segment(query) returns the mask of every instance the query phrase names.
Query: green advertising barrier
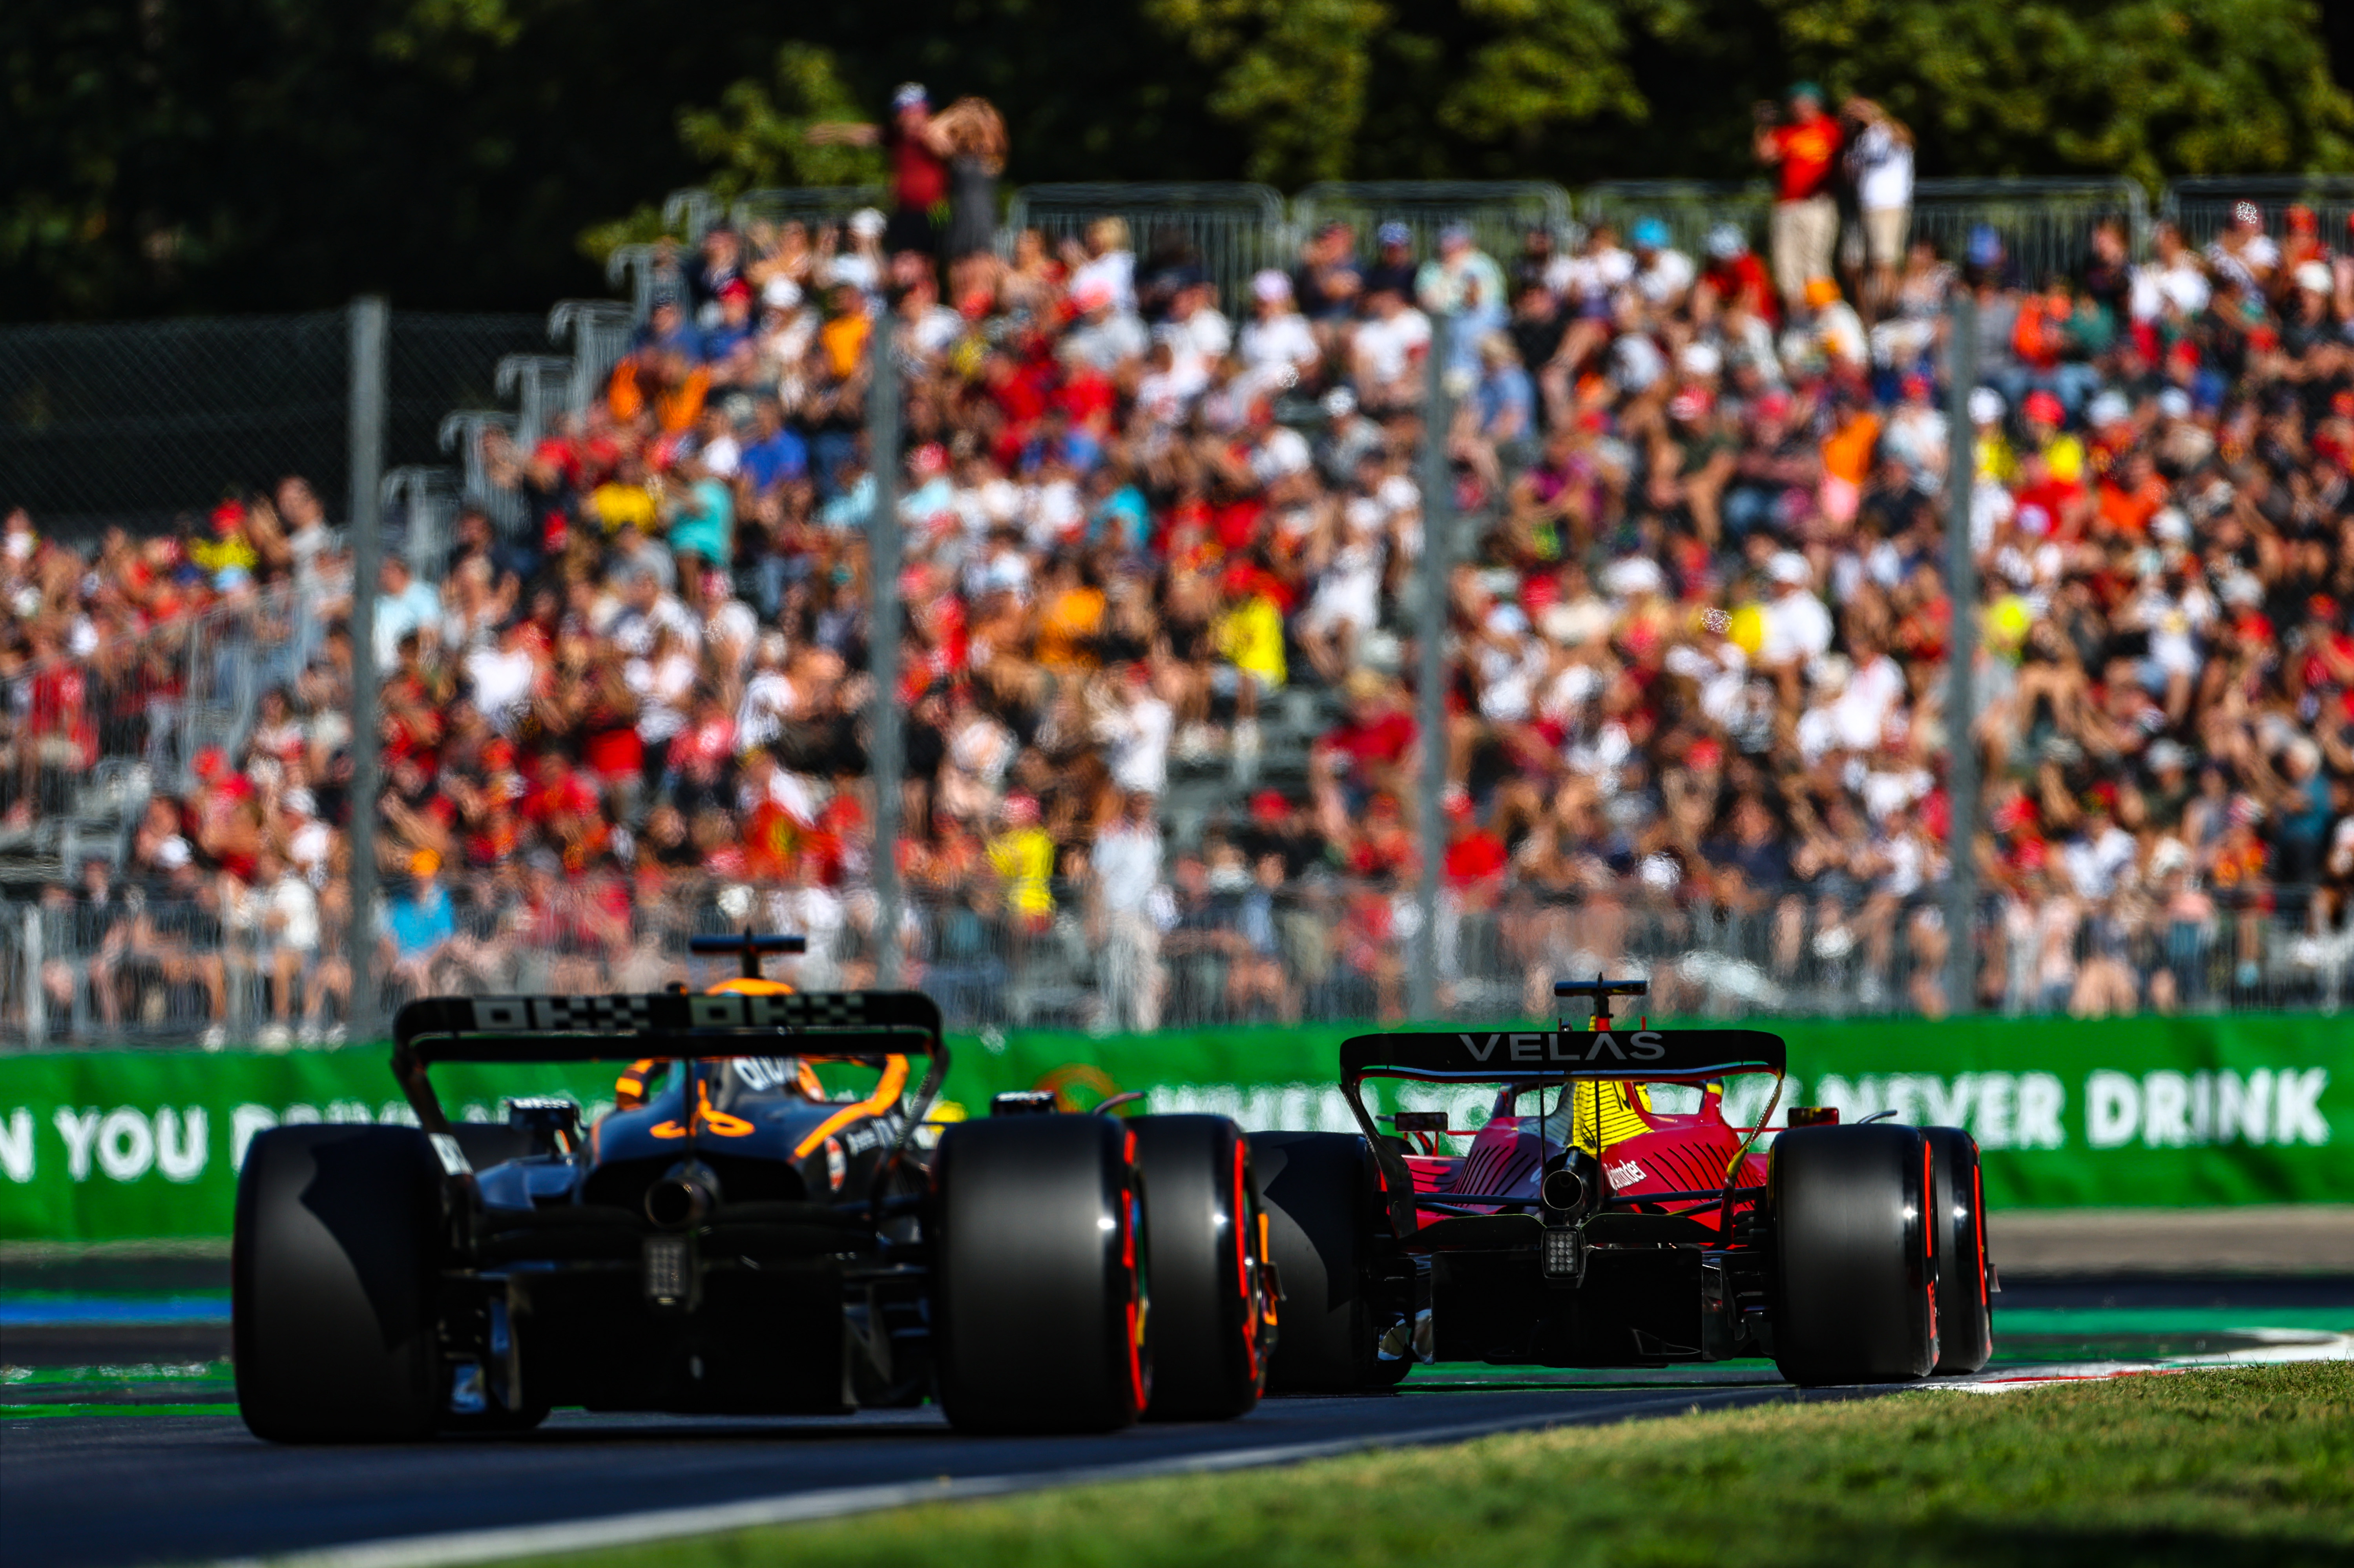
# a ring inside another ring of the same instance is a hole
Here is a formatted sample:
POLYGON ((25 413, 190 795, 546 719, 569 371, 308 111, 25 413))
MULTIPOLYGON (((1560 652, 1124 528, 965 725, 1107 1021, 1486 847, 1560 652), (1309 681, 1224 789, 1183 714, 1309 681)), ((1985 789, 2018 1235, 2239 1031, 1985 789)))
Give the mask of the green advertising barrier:
MULTIPOLYGON (((2354 1201, 2354 1026, 2322 1017, 2254 1016, 2192 1019, 1814 1022, 1782 1024, 1792 1068, 1776 1120, 1793 1104, 1836 1105, 1848 1119, 1888 1108, 1905 1120, 1964 1127, 1981 1143, 1988 1202, 1995 1207, 2161 1206, 2354 1201)), ((119 1052, 0 1056, 0 1242, 60 1243, 224 1236, 229 1229, 237 1167, 252 1135, 275 1124, 408 1120, 381 1050, 285 1054, 119 1052)), ((1352 1128, 1335 1084, 1336 1047, 1353 1027, 1251 1028, 1097 1038, 1057 1033, 956 1038, 946 1099, 977 1114, 1003 1089, 1054 1087, 1074 1107, 1138 1089, 1151 1111, 1218 1111, 1251 1128, 1352 1128)), ((435 1080, 454 1117, 495 1120, 505 1095, 568 1094, 594 1117, 611 1103, 611 1065, 438 1067, 435 1080)), ((1485 1117, 1489 1096, 1479 1089, 1400 1085, 1381 1108, 1447 1108, 1458 1126, 1485 1117)), ((1751 1078, 1728 1086, 1728 1114, 1737 1122, 1763 1113, 1771 1083, 1751 1078)))

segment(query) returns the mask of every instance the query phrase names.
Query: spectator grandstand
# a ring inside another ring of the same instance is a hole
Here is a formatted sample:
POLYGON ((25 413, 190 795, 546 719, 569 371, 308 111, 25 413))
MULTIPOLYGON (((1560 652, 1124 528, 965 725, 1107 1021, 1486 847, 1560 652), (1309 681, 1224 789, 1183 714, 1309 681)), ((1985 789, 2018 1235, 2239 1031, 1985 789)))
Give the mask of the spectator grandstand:
MULTIPOLYGON (((1868 321, 1829 279, 1786 301, 1741 227, 1721 223, 1688 255, 1660 221, 1530 231, 1518 253, 1490 254, 1470 229, 1339 219, 1309 231, 1293 264, 1224 290, 1186 240, 1103 217, 1059 242, 1031 229, 959 266, 949 299, 929 258, 885 252, 882 214, 723 227, 652 259, 644 319, 585 412, 473 432, 482 480, 446 544, 385 564, 375 636, 383 686, 385 911, 362 922, 394 1001, 421 991, 646 988, 678 972, 685 933, 751 922, 810 934, 805 981, 855 983, 893 942, 960 1024, 1149 1029, 1172 1022, 1400 1015, 1421 855, 1442 857, 1439 956, 1448 1012, 1545 1013, 1557 972, 1650 972, 1654 1011, 1945 1012, 1946 756, 1967 743, 1985 756, 1977 1007, 2087 1013, 2339 1000, 2354 944, 2354 234, 2248 202, 2203 249, 2160 225, 2145 260, 2121 224, 2094 223, 2073 269, 2022 277, 1994 228, 1911 248, 1868 321), (1978 305, 1972 536, 1983 588, 1974 735, 1946 724, 1945 308, 1957 288, 1978 305), (899 690, 868 686, 866 348, 889 311, 905 396, 899 690), (1454 543, 1445 733, 1418 734, 1410 688, 1428 355, 1443 341, 1454 543), (904 841, 876 846, 861 715, 879 696, 905 714, 904 841), (1447 842, 1417 843, 1414 801, 1423 747, 1445 748, 1447 842), (895 853, 911 900, 898 931, 877 930, 872 865, 895 853)), ((291 477, 186 535, 67 547, 18 511, 0 534, 0 850, 23 901, 0 912, 0 1029, 68 1038, 334 1039, 349 1003, 350 556, 307 483, 291 477)))

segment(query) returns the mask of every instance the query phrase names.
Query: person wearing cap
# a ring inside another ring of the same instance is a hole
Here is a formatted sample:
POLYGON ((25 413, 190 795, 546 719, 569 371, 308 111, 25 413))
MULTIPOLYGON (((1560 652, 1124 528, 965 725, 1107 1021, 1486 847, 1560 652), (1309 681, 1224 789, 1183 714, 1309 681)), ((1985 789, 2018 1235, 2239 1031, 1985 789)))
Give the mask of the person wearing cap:
POLYGON ((387 903, 381 932, 387 978, 413 997, 432 993, 431 968, 456 934, 453 902, 440 880, 441 857, 433 850, 420 848, 409 856, 408 887, 387 903))
POLYGON ((1796 671, 1830 648, 1834 629, 1828 609, 1812 590, 1813 572, 1803 555, 1786 549, 1774 554, 1767 561, 1766 574, 1772 597, 1764 609, 1763 637, 1758 656, 1762 667, 1783 673, 1787 683, 1795 680, 1796 671))
POLYGON ((1775 171, 1777 189, 1770 220, 1773 273, 1783 297, 1794 312, 1806 302, 1807 285, 1811 279, 1831 277, 1839 215, 1831 186, 1842 144, 1839 123, 1824 112, 1822 90, 1810 80, 1794 83, 1787 94, 1787 119, 1778 122, 1772 104, 1758 104, 1755 152, 1758 160, 1775 171))
POLYGON ((1355 313, 1363 284, 1363 270, 1355 252, 1356 235, 1352 227, 1344 220, 1334 219, 1325 223, 1302 243, 1300 262, 1291 274, 1298 307, 1320 330, 1343 323, 1355 313))
POLYGON ((2268 288, 2281 261, 2280 249, 2265 231, 2264 211, 2255 201, 2243 199, 2233 202, 2229 223, 2206 249, 2206 259, 2210 270, 2221 283, 2260 291, 2268 288))
POLYGON ((1698 273, 1691 258, 1674 248, 1667 224, 1656 216, 1647 216, 1635 222, 1629 235, 1636 264, 1634 281, 1637 290, 1654 309, 1670 312, 1681 310, 1698 273))
POLYGON ((1453 327, 1449 368, 1477 371, 1480 340, 1506 324, 1509 300, 1502 271, 1493 259, 1478 248, 1469 226, 1454 222, 1440 229, 1437 255, 1422 264, 1416 276, 1414 295, 1426 313, 1452 319, 1453 327))
POLYGON ((1381 223, 1374 231, 1374 259, 1363 269, 1360 301, 1367 301, 1377 291, 1391 290, 1410 302, 1414 296, 1417 268, 1414 257, 1414 237, 1412 229, 1404 222, 1393 219, 1381 223))
POLYGON ((1764 321, 1769 329, 1778 328, 1781 319, 1781 306, 1765 263, 1755 254, 1739 225, 1722 221, 1710 228, 1703 242, 1707 261, 1700 281, 1713 290, 1723 308, 1740 308, 1764 321))
POLYGON ((1253 314, 1238 334, 1238 352, 1256 386, 1272 392, 1311 382, 1322 357, 1308 320, 1296 308, 1292 281, 1282 270, 1270 268, 1256 272, 1251 282, 1253 314))
POLYGON ((823 121, 807 127, 803 137, 811 145, 881 146, 890 165, 894 207, 885 236, 885 249, 895 254, 907 250, 936 255, 949 203, 949 159, 958 150, 948 127, 931 113, 928 91, 923 84, 910 81, 894 90, 889 124, 823 121))

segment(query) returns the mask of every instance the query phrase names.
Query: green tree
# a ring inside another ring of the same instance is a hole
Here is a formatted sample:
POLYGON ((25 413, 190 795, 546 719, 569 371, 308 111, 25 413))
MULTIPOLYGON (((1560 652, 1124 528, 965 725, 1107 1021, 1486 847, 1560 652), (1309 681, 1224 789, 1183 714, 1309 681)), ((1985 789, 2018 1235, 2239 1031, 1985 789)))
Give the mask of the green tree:
POLYGON ((1957 175, 2120 173, 2154 184, 2173 174, 2354 167, 2354 104, 2334 81, 2313 0, 2075 0, 2075 4, 1974 0, 1144 0, 1148 15, 1218 73, 1207 106, 1245 141, 1245 165, 1255 176, 1286 182, 1333 176, 1536 175, 1575 184, 1606 175, 1732 175, 1748 170, 1747 105, 1800 75, 1882 99, 1920 133, 1925 168, 1957 175))
POLYGON ((2173 175, 2354 168, 2354 102, 2330 78, 2317 8, 2306 0, 2109 0, 2104 3, 1983 5, 1963 0, 1766 0, 1787 62, 1840 93, 1857 90, 1880 99, 1915 129, 1927 165, 1937 172, 1978 175, 2119 173, 2154 185, 2173 175))
MULTIPOLYGON (((716 109, 684 109, 677 113, 677 141, 708 170, 701 183, 724 201, 752 188, 878 184, 885 173, 880 150, 869 147, 810 144, 804 132, 820 122, 864 119, 864 106, 844 81, 830 50, 791 41, 778 50, 772 84, 747 78, 725 88, 716 109)), ((660 210, 646 203, 622 219, 591 226, 580 236, 583 251, 600 260, 620 244, 658 237, 663 229, 660 210)))
POLYGON ((687 24, 666 0, 5 0, 0 5, 0 314, 15 319, 319 306, 379 289, 405 306, 529 309, 605 285, 571 238, 681 185, 826 183, 869 177, 851 150, 806 148, 798 132, 812 117, 878 118, 896 80, 923 79, 938 101, 978 92, 1001 107, 1013 138, 1012 180, 1265 178, 1288 187, 1325 177, 1542 177, 1574 185, 1610 176, 1748 175, 1748 104, 1802 75, 1880 98, 1917 130, 1925 174, 2126 174, 2151 183, 2177 174, 2354 169, 2354 105, 2332 77, 2316 0, 913 0, 899 7, 778 8, 763 0, 705 0, 687 24))

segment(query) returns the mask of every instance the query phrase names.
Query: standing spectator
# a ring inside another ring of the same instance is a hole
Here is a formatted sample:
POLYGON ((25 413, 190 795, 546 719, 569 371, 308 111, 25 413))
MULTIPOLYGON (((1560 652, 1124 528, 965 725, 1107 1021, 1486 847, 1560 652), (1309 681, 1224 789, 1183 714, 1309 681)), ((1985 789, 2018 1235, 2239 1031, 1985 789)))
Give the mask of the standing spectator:
POLYGON ((994 254, 997 219, 997 185, 1006 164, 1011 146, 1002 117, 986 99, 967 97, 957 101, 932 123, 948 143, 951 175, 950 224, 948 238, 951 298, 961 298, 976 287, 986 287, 986 269, 994 254))
POLYGON ((1856 95, 1847 101, 1841 113, 1851 128, 1846 153, 1847 172, 1854 186, 1861 221, 1850 250, 1862 279, 1857 292, 1867 323, 1878 320, 1893 300, 1897 265, 1904 254, 1914 184, 1914 139, 1908 128, 1872 100, 1856 95))
POLYGON ((894 207, 885 236, 885 249, 895 254, 907 250, 936 256, 949 199, 949 159, 959 149, 942 122, 947 118, 932 116, 927 90, 922 83, 906 82, 894 90, 890 125, 832 122, 810 126, 805 138, 813 144, 882 146, 890 161, 894 207))
POLYGON ((288 867, 274 852, 265 849, 259 857, 252 895, 257 902, 256 919, 265 956, 264 972, 271 982, 271 1022, 260 1033, 260 1044, 266 1048, 284 1049, 292 1041, 292 1001, 298 983, 305 989, 305 1044, 317 1041, 317 1021, 323 1008, 324 993, 313 983, 312 971, 318 956, 320 924, 316 895, 306 880, 288 867))
POLYGON ((1099 830, 1088 861, 1097 896, 1097 938, 1103 959, 1105 1022, 1117 1029, 1123 1019, 1132 1032, 1148 1033, 1159 1027, 1163 975, 1160 961, 1161 925, 1154 908, 1154 895, 1159 889, 1162 844, 1153 815, 1153 797, 1133 790, 1123 797, 1119 814, 1099 830))
POLYGON ((1829 276, 1838 225, 1837 203, 1830 188, 1841 144, 1839 124, 1823 111, 1821 89, 1810 81, 1799 81, 1789 89, 1787 122, 1776 124, 1771 103, 1757 104, 1756 157, 1777 172, 1777 190, 1771 219, 1771 251, 1775 281, 1787 306, 1795 312, 1804 305, 1808 281, 1829 276))

